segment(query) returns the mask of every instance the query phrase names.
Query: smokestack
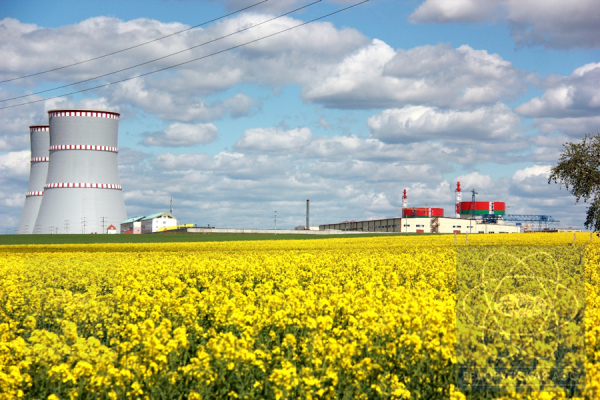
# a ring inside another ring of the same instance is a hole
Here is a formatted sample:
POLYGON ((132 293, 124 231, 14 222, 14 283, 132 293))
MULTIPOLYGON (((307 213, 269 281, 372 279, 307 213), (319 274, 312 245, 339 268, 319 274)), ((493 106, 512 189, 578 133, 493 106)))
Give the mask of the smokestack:
POLYGON ((35 224, 41 204, 48 169, 49 151, 49 125, 29 126, 30 132, 31 154, 29 183, 25 201, 17 232, 19 234, 31 234, 35 232, 35 224))
POLYGON ((120 224, 127 218, 119 178, 117 158, 118 125, 120 114, 115 112, 88 110, 53 110, 48 112, 50 129, 49 166, 42 202, 36 222, 40 227, 40 233, 48 233, 50 229, 70 225, 69 233, 89 233, 102 231, 101 221, 108 225, 114 225, 120 232, 120 224))
POLYGON ((406 189, 404 189, 402 200, 402 209, 407 208, 407 196, 406 189))
POLYGON ((462 199, 462 195, 460 186, 460 182, 457 182, 457 187, 455 191, 455 203, 456 201, 455 210, 455 216, 456 218, 460 218, 460 203, 462 199))
POLYGON ((310 229, 309 210, 309 201, 307 198, 306 205, 306 225, 307 229, 310 229))

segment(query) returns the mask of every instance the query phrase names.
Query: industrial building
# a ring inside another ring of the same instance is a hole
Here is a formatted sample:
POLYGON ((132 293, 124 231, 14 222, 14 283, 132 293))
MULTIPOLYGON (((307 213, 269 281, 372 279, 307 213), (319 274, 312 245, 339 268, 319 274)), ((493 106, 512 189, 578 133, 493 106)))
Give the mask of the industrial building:
POLYGON ((320 225, 319 230, 331 230, 375 232, 422 233, 508 233, 517 233, 521 232, 520 226, 505 224, 501 217, 505 215, 505 202, 463 201, 459 181, 455 193, 455 214, 453 218, 444 216, 444 208, 422 207, 408 208, 407 203, 407 195, 404 189, 402 201, 402 217, 385 219, 362 221, 346 221, 341 223, 320 225), (482 218, 491 215, 496 216, 492 224, 482 218))
POLYGON ((418 233, 457 233, 461 234, 468 233, 519 233, 521 230, 519 226, 504 224, 487 224, 475 220, 444 217, 407 217, 403 218, 396 218, 362 221, 348 221, 335 224, 326 224, 318 226, 320 230, 339 230, 346 231, 379 232, 418 233))
POLYGON ((19 229, 19 233, 90 233, 105 232, 108 226, 120 227, 120 223, 127 218, 118 173, 117 152, 119 113, 109 111, 64 109, 48 111, 49 124, 43 133, 49 134, 49 142, 44 142, 43 136, 37 136, 37 131, 32 132, 32 165, 30 179, 30 188, 34 195, 27 197, 21 219, 25 227, 19 229), (34 223, 31 222, 34 208, 28 198, 36 195, 42 197, 34 223), (34 188, 41 179, 45 182, 41 189, 34 188), (37 167, 37 163, 46 163, 46 171, 37 167))
POLYGON ((121 223, 121 233, 134 234, 141 234, 142 232, 142 224, 141 220, 146 217, 142 216, 140 217, 134 217, 127 220, 121 223))
POLYGON ((49 125, 36 125, 29 127, 30 133, 30 144, 31 148, 30 171, 29 182, 24 205, 17 231, 18 234, 30 234, 35 232, 35 225, 41 203, 47 176, 49 156, 49 125))
POLYGON ((161 231, 164 228, 177 227, 177 219, 172 215, 166 212, 162 212, 164 213, 159 213, 150 215, 141 219, 141 231, 143 234, 148 233, 153 233, 161 231))
MULTIPOLYGON (((172 214, 165 212, 160 213, 156 213, 148 216, 134 217, 120 223, 121 233, 132 234, 152 233, 176 229, 180 226, 177 225, 177 219, 172 214)), ((184 227, 190 227, 193 225, 189 224, 184 227)))

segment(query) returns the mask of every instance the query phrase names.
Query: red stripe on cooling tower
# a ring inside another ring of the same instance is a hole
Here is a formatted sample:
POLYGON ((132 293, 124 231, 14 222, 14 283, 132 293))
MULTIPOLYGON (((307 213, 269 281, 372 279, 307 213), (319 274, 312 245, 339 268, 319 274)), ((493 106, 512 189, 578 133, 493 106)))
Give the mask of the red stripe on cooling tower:
POLYGON ((122 190, 122 187, 119 185, 111 184, 89 183, 49 183, 44 186, 44 189, 59 188, 96 188, 107 189, 122 190))
POLYGON ((120 120, 120 114, 115 112, 86 111, 80 110, 54 110, 48 112, 50 118, 57 117, 89 117, 102 118, 115 119, 120 120))
POLYGON ((49 161, 49 157, 35 157, 37 158, 32 158, 30 161, 30 163, 43 162, 47 162, 49 161))
POLYGON ((30 132, 45 131, 49 131, 49 126, 30 126, 30 132))
POLYGON ((42 191, 31 191, 33 192, 28 192, 26 193, 26 197, 35 196, 42 196, 44 192, 42 191))
POLYGON ((54 145, 49 148, 49 151, 64 150, 85 150, 104 151, 118 153, 118 148, 116 147, 107 146, 89 145, 54 145))

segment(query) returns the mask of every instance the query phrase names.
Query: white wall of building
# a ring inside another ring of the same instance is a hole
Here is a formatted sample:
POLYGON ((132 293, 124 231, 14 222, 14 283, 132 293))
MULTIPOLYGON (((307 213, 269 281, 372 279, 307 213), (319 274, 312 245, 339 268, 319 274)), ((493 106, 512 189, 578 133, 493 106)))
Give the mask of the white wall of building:
POLYGON ((399 218, 365 221, 352 221, 336 224, 327 224, 318 226, 322 230, 330 229, 339 230, 370 232, 391 232, 414 233, 432 233, 432 223, 437 222, 438 227, 437 233, 453 233, 455 232, 460 234, 469 233, 475 234, 480 233, 520 233, 520 227, 511 225, 497 224, 487 224, 477 223, 477 221, 457 218, 438 217, 434 222, 434 218, 420 218, 399 218))
POLYGON ((173 227, 177 226, 177 219, 173 217, 166 213, 164 213, 154 218, 142 220, 142 233, 151 233, 158 232, 160 228, 169 227, 173 227))

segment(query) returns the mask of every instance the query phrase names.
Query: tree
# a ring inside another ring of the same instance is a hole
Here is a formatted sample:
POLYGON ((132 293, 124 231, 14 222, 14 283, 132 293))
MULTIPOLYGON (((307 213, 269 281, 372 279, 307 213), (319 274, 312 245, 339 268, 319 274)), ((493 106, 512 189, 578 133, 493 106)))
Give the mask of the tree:
POLYGON ((560 184, 564 183, 567 190, 576 197, 576 202, 579 202, 583 197, 584 202, 589 202, 585 227, 596 232, 600 232, 600 133, 596 135, 587 134, 581 143, 574 143, 570 142, 563 145, 564 149, 561 153, 558 165, 552 168, 549 178, 548 183, 554 182, 560 184))

